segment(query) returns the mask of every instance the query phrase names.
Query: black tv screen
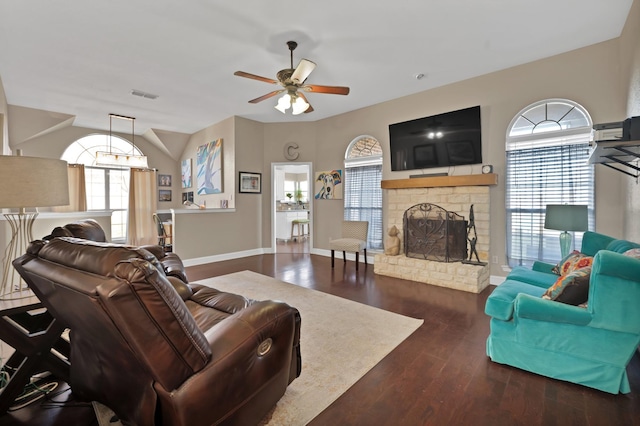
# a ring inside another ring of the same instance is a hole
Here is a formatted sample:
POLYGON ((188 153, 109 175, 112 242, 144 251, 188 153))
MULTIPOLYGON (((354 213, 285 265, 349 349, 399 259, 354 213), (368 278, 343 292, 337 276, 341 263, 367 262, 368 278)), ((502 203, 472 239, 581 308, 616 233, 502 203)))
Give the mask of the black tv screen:
POLYGON ((468 108, 413 120, 389 125, 391 164, 392 171, 408 170, 476 164, 482 163, 481 129, 480 118, 480 106, 468 108))

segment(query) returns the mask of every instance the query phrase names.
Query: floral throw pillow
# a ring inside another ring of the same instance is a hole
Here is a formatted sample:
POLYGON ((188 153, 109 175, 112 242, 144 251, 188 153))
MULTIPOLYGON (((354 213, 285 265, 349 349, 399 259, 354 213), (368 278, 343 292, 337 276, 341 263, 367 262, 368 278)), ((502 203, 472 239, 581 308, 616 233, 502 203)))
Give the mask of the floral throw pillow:
POLYGON ((559 277, 556 281, 542 296, 543 299, 552 300, 573 305, 578 305, 586 303, 588 299, 589 287, 589 282, 591 270, 591 266, 587 266, 575 270, 565 275, 559 277))
POLYGON ((577 251, 574 251, 567 256, 559 263, 552 268, 552 272, 558 275, 563 276, 568 274, 578 269, 592 266, 593 258, 577 251))
POLYGON ((640 248, 632 248, 634 249, 630 249, 624 252, 623 255, 631 257, 638 259, 640 259, 640 248))

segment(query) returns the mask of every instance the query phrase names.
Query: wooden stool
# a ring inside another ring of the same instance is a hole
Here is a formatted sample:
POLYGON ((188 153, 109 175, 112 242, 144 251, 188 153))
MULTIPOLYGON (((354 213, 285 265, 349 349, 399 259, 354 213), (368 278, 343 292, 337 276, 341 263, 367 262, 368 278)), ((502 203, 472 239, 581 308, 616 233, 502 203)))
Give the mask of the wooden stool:
POLYGON ((310 219, 295 219, 292 221, 291 234, 291 240, 295 240, 300 237, 304 238, 309 235, 310 230, 309 229, 310 223, 310 219), (305 234, 304 226, 307 225, 307 231, 305 234), (294 227, 297 227, 295 235, 294 233, 294 227))

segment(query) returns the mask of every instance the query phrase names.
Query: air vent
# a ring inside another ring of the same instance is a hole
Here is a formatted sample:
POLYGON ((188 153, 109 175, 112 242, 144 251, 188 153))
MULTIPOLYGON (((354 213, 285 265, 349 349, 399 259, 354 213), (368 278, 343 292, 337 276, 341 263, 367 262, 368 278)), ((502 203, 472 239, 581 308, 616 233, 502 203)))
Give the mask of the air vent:
POLYGON ((158 97, 158 95, 153 94, 145 92, 138 90, 133 89, 131 92, 131 94, 135 96, 142 97, 149 99, 157 99, 158 97))

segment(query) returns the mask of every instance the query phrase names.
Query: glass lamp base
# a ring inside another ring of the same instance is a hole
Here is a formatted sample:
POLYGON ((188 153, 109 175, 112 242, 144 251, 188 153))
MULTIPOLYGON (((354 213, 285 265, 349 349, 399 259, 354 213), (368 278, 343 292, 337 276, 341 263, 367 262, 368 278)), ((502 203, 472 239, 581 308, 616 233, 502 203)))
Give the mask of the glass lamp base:
POLYGON ((564 259, 569 253, 571 246, 572 240, 572 236, 566 231, 564 231, 559 235, 561 254, 561 258, 564 259))

